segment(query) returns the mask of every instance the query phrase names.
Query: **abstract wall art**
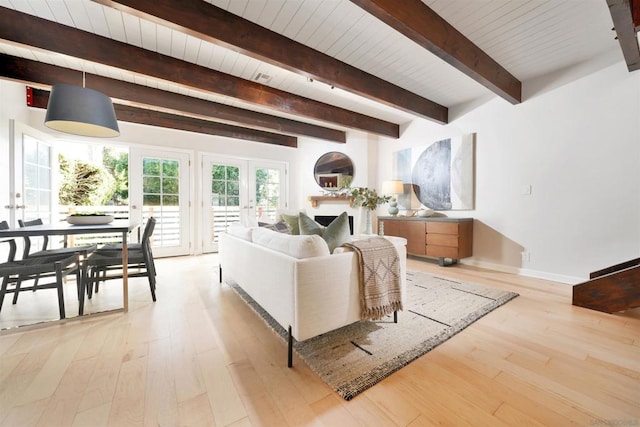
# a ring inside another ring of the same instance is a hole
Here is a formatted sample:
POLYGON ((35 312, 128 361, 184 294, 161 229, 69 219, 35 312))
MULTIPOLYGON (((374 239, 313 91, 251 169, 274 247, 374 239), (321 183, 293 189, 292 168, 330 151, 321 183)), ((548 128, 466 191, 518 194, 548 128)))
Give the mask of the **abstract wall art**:
POLYGON ((467 210, 474 209, 474 179, 475 133, 463 136, 436 141, 430 145, 403 149, 394 153, 393 168, 393 174, 405 183, 405 193, 398 197, 398 207, 405 210, 416 209, 421 205, 434 210, 467 210))

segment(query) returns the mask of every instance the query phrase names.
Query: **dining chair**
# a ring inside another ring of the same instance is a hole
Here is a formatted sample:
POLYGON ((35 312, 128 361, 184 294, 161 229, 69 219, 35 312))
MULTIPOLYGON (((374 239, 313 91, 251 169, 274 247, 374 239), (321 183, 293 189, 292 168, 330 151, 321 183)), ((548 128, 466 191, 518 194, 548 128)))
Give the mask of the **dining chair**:
MULTIPOLYGON (((2 277, 2 284, 0 288, 0 312, 4 301, 5 295, 10 293, 14 294, 13 304, 16 304, 20 292, 32 290, 33 286, 22 286, 23 282, 29 280, 53 274, 55 281, 38 285, 38 289, 57 289, 60 320, 66 317, 64 300, 63 279, 66 275, 75 274, 78 288, 78 296, 83 295, 82 288, 82 271, 79 254, 62 254, 36 257, 19 260, 15 260, 16 245, 14 239, 1 241, 10 243, 10 251, 7 262, 0 263, 0 277, 2 277), (8 285, 15 285, 10 289, 8 285)), ((0 225, 0 230, 10 228, 5 220, 0 225)), ((82 314, 81 309, 78 314, 82 314)))
MULTIPOLYGON (((0 243, 6 243, 10 245, 7 262, 10 262, 14 260, 17 252, 17 246, 15 240, 16 239, 10 238, 8 239, 0 240, 0 243)), ((6 230, 10 228, 7 222, 8 221, 1 221, 0 224, 0 230, 6 230)))
MULTIPOLYGON (((25 259, 36 257, 66 255, 71 256, 76 254, 80 254, 80 261, 83 261, 89 256, 87 255, 97 249, 97 244, 70 247, 56 248, 48 248, 49 244, 49 239, 47 235, 41 236, 43 239, 42 249, 32 252, 31 251, 32 242, 29 236, 24 236, 24 245, 22 258, 25 259)), ((18 223, 20 227, 27 227, 39 225, 43 225, 43 222, 41 218, 24 221, 18 218, 18 223)), ((54 276, 56 272, 52 272, 48 273, 44 273, 39 276, 35 276, 32 291, 35 292, 38 288, 38 283, 41 278, 45 277, 54 276)), ((17 299, 17 294, 13 297, 17 299)), ((79 293, 79 298, 81 297, 79 293)))
MULTIPOLYGON (((99 283, 103 281, 122 278, 123 258, 121 245, 106 245, 92 252, 88 259, 88 275, 86 288, 89 300, 94 292, 99 292, 99 283), (108 274, 113 271, 120 271, 120 274, 108 274)), ((156 271, 150 241, 152 235, 156 224, 156 220, 153 216, 147 220, 140 244, 127 245, 128 253, 128 277, 148 277, 151 295, 154 302, 156 301, 155 289, 156 287, 156 271), (131 272, 131 270, 139 270, 136 272, 131 272)))
MULTIPOLYGON (((43 243, 41 249, 33 252, 31 252, 31 240, 28 236, 24 236, 24 240, 23 259, 36 256, 46 256, 64 254, 74 254, 79 252, 83 254, 97 249, 97 245, 88 245, 68 247, 67 246, 60 248, 48 248, 49 244, 49 240, 48 236, 43 236, 43 243)), ((20 219, 18 221, 20 227, 27 227, 31 226, 42 225, 43 223, 41 217, 33 220, 24 221, 20 219)))

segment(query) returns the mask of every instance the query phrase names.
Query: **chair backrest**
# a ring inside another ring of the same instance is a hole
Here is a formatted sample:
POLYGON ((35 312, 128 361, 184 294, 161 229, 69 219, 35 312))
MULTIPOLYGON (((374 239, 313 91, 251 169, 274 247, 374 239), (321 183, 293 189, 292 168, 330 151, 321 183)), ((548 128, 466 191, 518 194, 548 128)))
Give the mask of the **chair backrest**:
MULTIPOLYGON (((25 227, 37 225, 42 225, 43 223, 42 219, 38 218, 33 220, 25 221, 18 219, 19 227, 25 227)), ((30 252, 31 245, 31 241, 28 236, 24 236, 24 243, 23 258, 27 258, 30 252)), ((41 250, 46 250, 48 246, 48 236, 43 236, 43 245, 41 250)))
MULTIPOLYGON (((8 239, 6 240, 0 240, 0 243, 7 243, 10 245, 10 249, 8 257, 7 262, 11 262, 14 261, 17 248, 17 246, 14 239, 8 239)), ((6 230, 10 228, 7 222, 8 221, 1 221, 0 224, 0 230, 6 230)))
POLYGON ((143 234, 142 239, 142 246, 149 247, 149 240, 153 233, 155 227, 156 221, 157 220, 153 217, 149 217, 146 224, 143 234))

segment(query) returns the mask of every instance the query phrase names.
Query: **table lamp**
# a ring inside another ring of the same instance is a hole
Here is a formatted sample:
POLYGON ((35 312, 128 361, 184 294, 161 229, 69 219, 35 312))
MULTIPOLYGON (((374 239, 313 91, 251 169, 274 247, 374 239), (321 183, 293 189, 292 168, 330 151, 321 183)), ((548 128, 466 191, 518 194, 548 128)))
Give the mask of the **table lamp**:
POLYGON ((397 216, 399 210, 397 207, 396 195, 404 193, 403 181, 399 180, 391 180, 387 181, 384 181, 382 187, 382 195, 391 195, 391 200, 389 203, 389 214, 392 216, 397 216))

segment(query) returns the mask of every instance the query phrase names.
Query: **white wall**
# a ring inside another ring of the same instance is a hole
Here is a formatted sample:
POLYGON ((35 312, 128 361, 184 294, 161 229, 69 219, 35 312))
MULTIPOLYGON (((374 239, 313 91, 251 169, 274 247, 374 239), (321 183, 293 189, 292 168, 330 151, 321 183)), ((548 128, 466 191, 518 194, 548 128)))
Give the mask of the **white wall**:
MULTIPOLYGON (((415 119, 403 132, 400 142, 381 139, 379 157, 381 179, 391 179, 391 155, 398 149, 429 144, 440 139, 461 134, 476 133, 476 210, 447 212, 449 216, 474 216, 474 257, 465 262, 571 283, 583 281, 589 272, 640 256, 640 72, 629 73, 621 62, 574 81, 552 89, 546 88, 516 107, 496 98, 462 115, 445 127, 415 119), (532 195, 522 195, 522 187, 532 185, 532 195), (521 251, 530 252, 530 261, 522 263, 521 251)), ((544 87, 544 82, 536 81, 536 87, 544 87)))

